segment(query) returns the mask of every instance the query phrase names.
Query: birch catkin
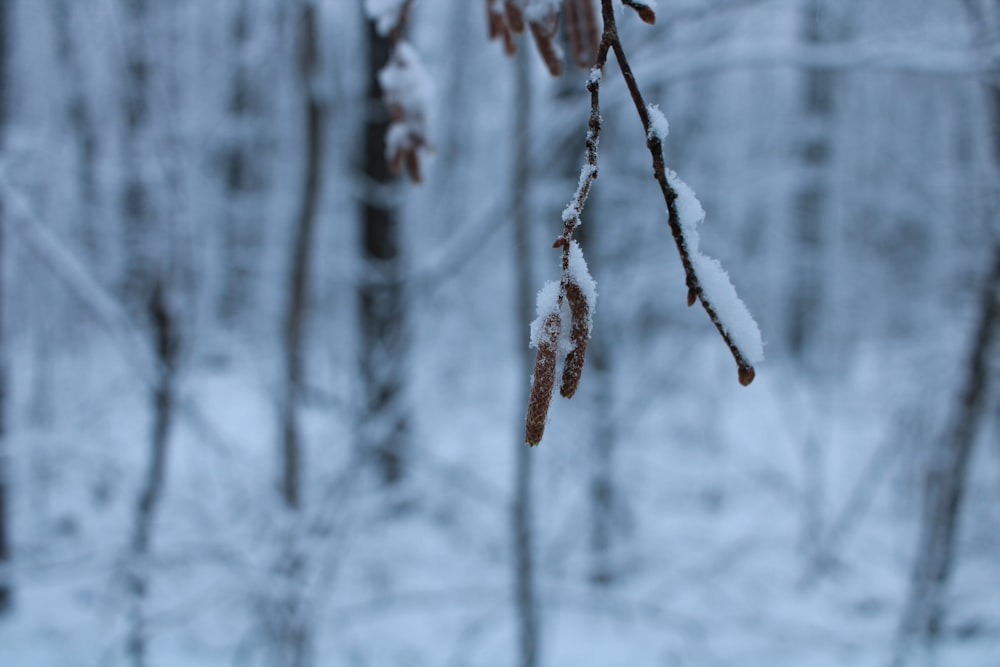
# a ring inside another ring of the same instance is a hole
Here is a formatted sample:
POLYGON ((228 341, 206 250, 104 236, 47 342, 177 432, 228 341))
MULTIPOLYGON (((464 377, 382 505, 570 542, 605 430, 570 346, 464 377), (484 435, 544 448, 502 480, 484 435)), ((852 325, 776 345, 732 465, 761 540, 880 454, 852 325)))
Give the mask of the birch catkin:
POLYGON ((566 398, 570 398, 575 394, 581 378, 590 331, 590 311, 588 302, 579 285, 571 281, 565 285, 565 297, 571 310, 571 340, 574 348, 567 354, 564 363, 560 391, 561 395, 566 398))
POLYGON ((549 407, 554 389, 558 351, 558 346, 561 330, 561 319, 558 311, 549 314, 544 321, 538 342, 525 425, 525 442, 532 446, 538 445, 543 436, 549 407))

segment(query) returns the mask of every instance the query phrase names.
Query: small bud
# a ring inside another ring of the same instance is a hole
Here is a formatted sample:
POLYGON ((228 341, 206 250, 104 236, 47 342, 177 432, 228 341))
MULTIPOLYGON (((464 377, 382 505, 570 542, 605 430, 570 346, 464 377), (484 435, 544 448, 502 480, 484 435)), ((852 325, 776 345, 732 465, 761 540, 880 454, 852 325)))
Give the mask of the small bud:
POLYGON ((566 246, 567 242, 565 236, 558 236, 552 244, 552 248, 557 249, 566 246))
POLYGON ((642 1, 640 0, 623 0, 623 3, 637 12, 642 21, 650 25, 656 24, 655 23, 656 18, 654 10, 642 1))
POLYGON ((697 299, 697 291, 693 289, 689 289, 687 297, 687 306, 692 307, 696 303, 697 299))
POLYGON ((755 378, 755 371, 753 367, 748 365, 740 365, 738 371, 739 382, 743 386, 747 386, 751 384, 755 378))

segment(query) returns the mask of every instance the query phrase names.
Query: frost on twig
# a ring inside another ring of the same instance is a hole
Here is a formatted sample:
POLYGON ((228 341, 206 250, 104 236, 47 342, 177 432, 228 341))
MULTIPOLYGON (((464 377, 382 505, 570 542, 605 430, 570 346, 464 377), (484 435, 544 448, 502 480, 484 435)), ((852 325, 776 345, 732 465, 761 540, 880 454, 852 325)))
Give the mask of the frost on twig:
MULTIPOLYGON (((613 51, 645 132, 647 146, 653 159, 653 171, 666 203, 668 221, 685 273, 688 306, 700 302, 733 355, 737 365, 740 384, 749 385, 755 377, 754 364, 763 359, 763 341, 758 327, 719 262, 701 252, 698 228, 706 215, 693 191, 664 163, 663 146, 669 132, 669 123, 657 105, 646 105, 633 75, 617 31, 612 0, 601 0, 603 29, 587 82, 591 105, 586 142, 586 157, 573 198, 562 213, 563 230, 552 246, 562 250, 562 280, 548 283, 538 295, 538 316, 532 326, 532 343, 537 352, 526 421, 526 442, 531 446, 541 442, 558 363, 562 362, 561 394, 568 398, 574 395, 580 380, 596 299, 596 289, 573 233, 579 225, 592 183, 598 176, 598 149, 601 126, 600 89, 603 70, 613 51)), ((649 25, 655 22, 654 0, 621 0, 649 25)), ((576 29, 578 38, 585 25, 583 1, 566 0, 565 6, 568 24, 584 26, 576 29)), ((487 0, 491 11, 491 37, 508 33, 494 33, 493 25, 502 19, 500 0, 487 0)), ((590 58, 589 51, 569 39, 577 62, 590 58)), ((531 23, 530 11, 523 14, 531 23)), ((511 26, 503 24, 510 33, 511 26)))

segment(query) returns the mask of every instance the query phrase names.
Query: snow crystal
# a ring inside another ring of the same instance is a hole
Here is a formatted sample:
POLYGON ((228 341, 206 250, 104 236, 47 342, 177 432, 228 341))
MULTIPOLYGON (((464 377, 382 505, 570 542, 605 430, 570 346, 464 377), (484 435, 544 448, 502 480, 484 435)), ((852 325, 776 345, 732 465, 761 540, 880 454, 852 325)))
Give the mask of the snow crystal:
POLYGON ((697 227, 707 217, 704 210, 692 189, 672 171, 667 170, 667 179, 677 195, 675 206, 685 245, 691 258, 691 262, 706 299, 713 307, 723 328, 749 363, 761 362, 764 357, 762 337, 758 325, 743 302, 739 297, 726 272, 718 261, 702 253, 699 248, 700 240, 697 227))
POLYGON ((588 78, 588 84, 600 83, 602 79, 602 72, 600 68, 595 67, 590 70, 588 78))
POLYGON ((365 12, 370 19, 376 21, 377 30, 380 35, 385 36, 400 23, 400 15, 406 0, 364 0, 364 6, 365 12))
POLYGON ((654 104, 648 104, 647 109, 650 120, 650 126, 646 137, 651 140, 655 135, 662 143, 669 134, 669 124, 666 117, 659 108, 659 106, 654 104))

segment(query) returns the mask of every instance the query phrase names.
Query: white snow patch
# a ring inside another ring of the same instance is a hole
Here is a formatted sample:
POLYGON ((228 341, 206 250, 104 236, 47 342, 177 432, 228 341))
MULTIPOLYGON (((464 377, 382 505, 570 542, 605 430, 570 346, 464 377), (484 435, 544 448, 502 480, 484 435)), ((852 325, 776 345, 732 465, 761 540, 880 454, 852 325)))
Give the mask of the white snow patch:
POLYGON ((744 303, 739 297, 726 272, 718 261, 702 253, 699 248, 700 237, 696 227, 705 220, 706 214, 693 190, 671 170, 667 170, 667 179, 677 195, 675 205, 684 241, 690 255, 692 264, 706 299, 713 307, 724 329, 748 362, 756 364, 764 359, 763 342, 759 327, 744 303))
POLYGON ((662 143, 666 139, 669 133, 669 124, 667 118, 656 104, 648 104, 647 109, 650 120, 650 127, 647 133, 647 138, 652 139, 655 135, 662 143))
POLYGON ((579 220, 582 213, 582 207, 585 203, 585 198, 582 202, 579 194, 585 186, 586 182, 593 179, 598 167, 587 162, 582 167, 579 176, 576 193, 573 198, 567 205, 563 211, 561 216, 564 223, 574 219, 579 220))
POLYGON ((431 78, 422 64, 418 52, 407 42, 402 40, 397 43, 392 56, 384 68, 380 70, 378 76, 385 100, 393 115, 393 122, 386 136, 386 154, 391 159, 400 149, 419 148, 426 136, 427 110, 431 96, 431 78))

